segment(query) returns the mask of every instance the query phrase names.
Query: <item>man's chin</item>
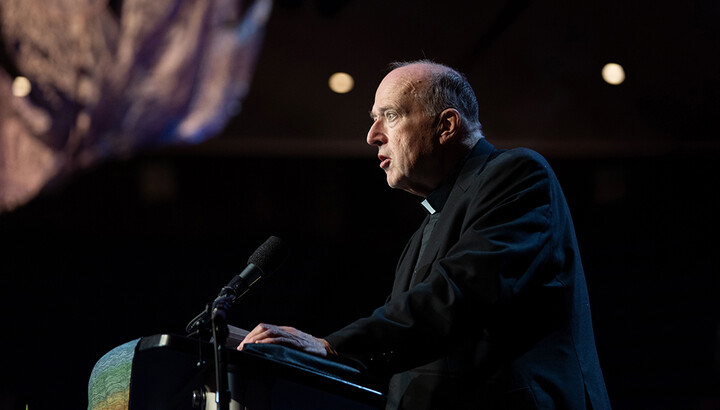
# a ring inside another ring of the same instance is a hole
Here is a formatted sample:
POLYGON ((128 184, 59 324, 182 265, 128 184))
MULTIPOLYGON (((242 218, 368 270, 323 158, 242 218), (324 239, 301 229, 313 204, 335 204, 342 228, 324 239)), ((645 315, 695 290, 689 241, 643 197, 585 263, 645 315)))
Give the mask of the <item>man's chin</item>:
POLYGON ((402 186, 398 180, 392 176, 392 174, 388 172, 386 180, 389 187, 395 189, 403 189, 402 186))
POLYGON ((409 186, 405 183, 396 179, 391 179, 389 174, 387 180, 387 182, 388 186, 393 189, 396 189, 405 191, 409 193, 417 195, 413 190, 411 190, 409 186))

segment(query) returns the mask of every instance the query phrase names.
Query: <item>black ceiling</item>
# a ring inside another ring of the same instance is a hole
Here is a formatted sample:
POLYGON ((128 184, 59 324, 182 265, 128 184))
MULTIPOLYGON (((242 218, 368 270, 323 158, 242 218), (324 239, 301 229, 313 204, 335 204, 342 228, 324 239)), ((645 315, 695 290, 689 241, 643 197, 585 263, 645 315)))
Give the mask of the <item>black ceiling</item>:
MULTIPOLYGON (((550 157, 626 156, 653 155, 682 151, 717 154, 720 150, 720 139, 713 123, 720 106, 720 3, 713 0, 670 1, 468 0, 276 0, 251 88, 239 114, 220 137, 184 152, 204 154, 252 154, 294 156, 372 156, 373 150, 363 144, 375 88, 390 61, 428 58, 453 66, 466 74, 479 97, 482 123, 489 139, 498 146, 529 146, 550 157), (328 76, 337 71, 349 72, 356 80, 354 91, 344 95, 334 94, 327 86, 328 76), (603 83, 599 71, 608 62, 622 63, 628 76, 620 87, 603 83)), ((12 75, 18 74, 7 54, 0 48, 0 65, 12 75)), ((118 13, 123 0, 109 0, 110 7, 118 13)))

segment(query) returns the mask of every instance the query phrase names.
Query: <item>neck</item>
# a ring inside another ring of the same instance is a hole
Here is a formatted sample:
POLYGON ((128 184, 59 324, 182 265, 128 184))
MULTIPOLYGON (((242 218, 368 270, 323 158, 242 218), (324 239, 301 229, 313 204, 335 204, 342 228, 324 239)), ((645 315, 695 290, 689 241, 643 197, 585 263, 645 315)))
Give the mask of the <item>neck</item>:
POLYGON ((427 197, 430 193, 439 187, 452 173, 456 172, 458 165, 472 149, 479 139, 483 137, 479 132, 477 135, 470 135, 444 147, 437 155, 434 168, 430 171, 425 179, 428 183, 422 187, 415 187, 405 190, 411 193, 423 197, 427 197))

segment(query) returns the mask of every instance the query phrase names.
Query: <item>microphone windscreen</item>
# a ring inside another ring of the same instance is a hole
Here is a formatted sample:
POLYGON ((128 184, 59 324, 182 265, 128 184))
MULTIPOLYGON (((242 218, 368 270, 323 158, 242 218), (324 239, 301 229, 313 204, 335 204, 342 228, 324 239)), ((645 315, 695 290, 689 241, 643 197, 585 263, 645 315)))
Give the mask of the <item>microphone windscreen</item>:
POLYGON ((248 264, 253 264, 260 268, 266 276, 270 275, 282 264, 289 254, 287 247, 283 240, 275 236, 271 236, 249 257, 248 264))

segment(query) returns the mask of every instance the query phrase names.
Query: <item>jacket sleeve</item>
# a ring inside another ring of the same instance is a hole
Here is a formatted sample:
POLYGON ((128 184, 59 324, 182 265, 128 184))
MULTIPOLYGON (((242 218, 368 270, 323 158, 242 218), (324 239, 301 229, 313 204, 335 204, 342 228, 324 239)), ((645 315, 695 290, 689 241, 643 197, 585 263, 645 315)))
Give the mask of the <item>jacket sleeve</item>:
POLYGON ((433 262, 419 268, 417 273, 425 278, 407 291, 396 293, 368 317, 355 321, 344 328, 327 336, 326 340, 340 353, 357 359, 376 371, 395 373, 432 361, 457 344, 485 333, 507 312, 517 308, 515 301, 552 280, 555 271, 551 230, 551 172, 543 158, 529 150, 505 151, 476 172, 460 198, 451 197, 436 228, 431 239, 437 234, 446 245, 433 262))

